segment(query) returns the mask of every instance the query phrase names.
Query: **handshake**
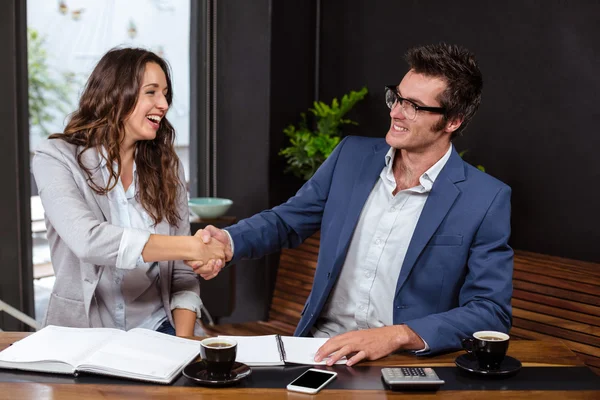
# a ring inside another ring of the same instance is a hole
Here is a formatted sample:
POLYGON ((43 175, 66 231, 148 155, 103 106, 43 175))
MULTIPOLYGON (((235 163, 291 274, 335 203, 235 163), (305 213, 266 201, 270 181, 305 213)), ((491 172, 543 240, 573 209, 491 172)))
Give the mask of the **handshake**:
POLYGON ((201 239, 202 244, 200 244, 199 255, 199 259, 185 261, 185 264, 192 268, 196 274, 200 275, 203 279, 208 280, 216 277, 225 264, 232 259, 233 254, 229 236, 226 232, 211 225, 207 225, 204 229, 199 230, 195 233, 194 237, 201 239))

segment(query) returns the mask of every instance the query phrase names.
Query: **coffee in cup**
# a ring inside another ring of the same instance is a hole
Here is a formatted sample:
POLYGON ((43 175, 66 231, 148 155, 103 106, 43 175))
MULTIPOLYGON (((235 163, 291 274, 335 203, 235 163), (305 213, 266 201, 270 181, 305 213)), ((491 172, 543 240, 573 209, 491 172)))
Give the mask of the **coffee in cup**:
POLYGON ((502 332, 492 331, 479 331, 474 333, 472 338, 462 339, 462 347, 470 354, 474 355, 478 362, 481 369, 488 370, 498 370, 505 356, 509 345, 510 336, 502 332))
POLYGON ((230 375, 232 369, 236 359, 237 349, 237 343, 234 339, 216 337, 214 338, 208 338, 201 341, 201 356, 206 365, 208 376, 213 379, 227 379, 230 375))

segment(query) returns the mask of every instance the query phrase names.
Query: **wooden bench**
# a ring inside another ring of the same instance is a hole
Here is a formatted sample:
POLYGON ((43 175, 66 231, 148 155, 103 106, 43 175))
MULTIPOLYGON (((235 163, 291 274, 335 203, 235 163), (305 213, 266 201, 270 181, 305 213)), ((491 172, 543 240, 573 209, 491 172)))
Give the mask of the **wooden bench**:
POLYGON ((513 281, 514 287, 512 304, 513 308, 513 325, 510 335, 515 338, 544 340, 556 338, 561 340, 600 376, 600 264, 580 261, 523 251, 516 251, 515 256, 513 281))
MULTIPOLYGON (((511 337, 516 339, 561 340, 591 368, 600 375, 600 264, 579 261, 516 250, 514 263, 513 322, 511 337)), ((295 249, 284 249, 281 254, 268 320, 242 323, 205 326, 207 333, 213 335, 221 334, 234 335, 257 335, 278 333, 284 335, 292 335, 299 320, 302 309, 311 289, 319 248, 319 234, 317 233, 295 249)))

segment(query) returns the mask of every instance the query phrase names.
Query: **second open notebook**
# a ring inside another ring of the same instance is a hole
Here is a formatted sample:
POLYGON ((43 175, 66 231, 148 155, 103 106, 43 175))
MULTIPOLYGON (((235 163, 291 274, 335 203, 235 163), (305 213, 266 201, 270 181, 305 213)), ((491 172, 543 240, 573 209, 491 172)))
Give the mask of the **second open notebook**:
MULTIPOLYGON (((321 365, 326 363, 327 359, 318 363, 314 361, 315 352, 329 339, 325 338, 316 338, 298 337, 274 335, 265 335, 263 336, 218 336, 235 339, 238 344, 236 361, 251 366, 264 366, 283 365, 287 363, 314 365, 321 365)), ((335 364, 346 364, 346 358, 343 358, 335 364)))
POLYGON ((176 337, 146 329, 137 328, 127 331, 109 328, 75 328, 50 325, 16 342, 11 346, 0 352, 0 368, 4 368, 51 373, 71 374, 76 375, 81 372, 86 372, 166 384, 170 383, 178 376, 185 366, 195 359, 201 348, 197 341, 176 337))

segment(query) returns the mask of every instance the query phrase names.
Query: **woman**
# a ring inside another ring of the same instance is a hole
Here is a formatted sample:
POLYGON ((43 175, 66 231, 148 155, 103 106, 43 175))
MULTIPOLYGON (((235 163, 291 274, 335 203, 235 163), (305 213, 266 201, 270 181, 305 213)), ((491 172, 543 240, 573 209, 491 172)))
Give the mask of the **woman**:
POLYGON ((47 232, 56 279, 44 324, 80 327, 109 327, 127 330, 138 326, 181 336, 192 336, 201 305, 197 275, 180 260, 218 260, 219 267, 224 257, 223 246, 215 240, 205 245, 199 237, 190 236, 189 214, 183 170, 173 148, 175 131, 165 116, 173 97, 168 64, 158 56, 143 49, 125 48, 111 50, 102 57, 89 78, 79 103, 79 107, 71 116, 63 134, 52 134, 37 151, 31 165, 46 215, 47 232))

